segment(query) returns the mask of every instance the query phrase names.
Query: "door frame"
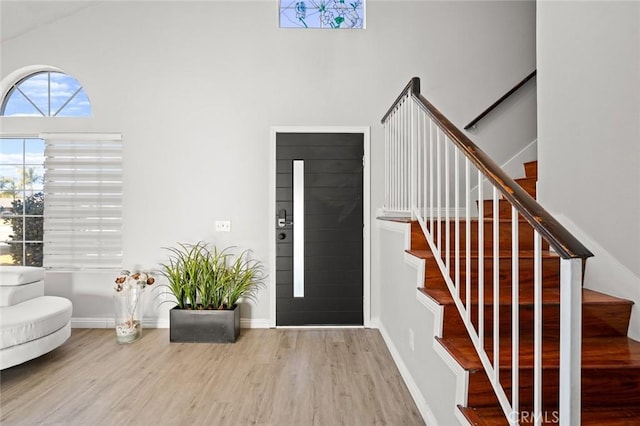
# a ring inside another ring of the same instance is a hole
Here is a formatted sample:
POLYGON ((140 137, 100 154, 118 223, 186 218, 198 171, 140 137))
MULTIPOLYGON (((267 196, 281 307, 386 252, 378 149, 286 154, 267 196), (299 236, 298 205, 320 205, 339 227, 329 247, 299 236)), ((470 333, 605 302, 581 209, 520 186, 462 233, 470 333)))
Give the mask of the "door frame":
MULTIPOLYGON (((278 133, 355 133, 363 135, 364 160, 363 175, 363 325, 367 328, 371 327, 371 253, 370 180, 370 126, 272 126, 270 131, 269 174, 269 209, 268 213, 269 239, 269 268, 270 272, 268 281, 270 302, 270 327, 276 328, 276 230, 274 225, 275 221, 276 201, 276 137, 278 133)), ((308 326, 313 328, 318 326, 308 326)))

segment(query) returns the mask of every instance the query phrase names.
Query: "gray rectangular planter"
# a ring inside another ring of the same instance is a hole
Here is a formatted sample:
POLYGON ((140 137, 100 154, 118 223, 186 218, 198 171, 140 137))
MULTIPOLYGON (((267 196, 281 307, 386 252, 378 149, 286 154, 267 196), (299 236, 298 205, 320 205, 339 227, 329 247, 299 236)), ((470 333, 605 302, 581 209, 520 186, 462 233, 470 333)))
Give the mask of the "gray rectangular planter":
POLYGON ((179 309, 175 307, 170 310, 170 342, 196 342, 219 343, 231 343, 235 342, 240 333, 240 309, 237 304, 233 310, 209 310, 187 309, 179 309))

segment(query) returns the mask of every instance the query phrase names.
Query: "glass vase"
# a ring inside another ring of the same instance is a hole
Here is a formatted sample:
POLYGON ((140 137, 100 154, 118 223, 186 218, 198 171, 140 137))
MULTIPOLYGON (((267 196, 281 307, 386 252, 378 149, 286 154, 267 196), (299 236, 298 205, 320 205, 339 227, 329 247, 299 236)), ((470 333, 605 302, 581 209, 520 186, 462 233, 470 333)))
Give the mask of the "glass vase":
POLYGON ((134 284, 133 286, 124 288, 120 291, 116 291, 113 298, 114 302, 116 339, 118 343, 123 344, 131 343, 139 339, 142 335, 142 324, 144 300, 144 288, 134 284))

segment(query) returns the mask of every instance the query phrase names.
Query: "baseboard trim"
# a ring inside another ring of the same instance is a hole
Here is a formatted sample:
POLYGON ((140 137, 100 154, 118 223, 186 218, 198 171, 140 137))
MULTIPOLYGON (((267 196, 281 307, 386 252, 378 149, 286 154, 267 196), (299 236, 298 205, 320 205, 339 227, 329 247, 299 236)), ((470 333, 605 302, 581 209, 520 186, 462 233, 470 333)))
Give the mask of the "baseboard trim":
POLYGON ((380 321, 378 317, 377 317, 370 319, 369 327, 365 327, 367 328, 374 329, 379 329, 380 327, 380 321))
POLYGON ((241 318, 241 328, 271 328, 270 320, 268 319, 241 318))
MULTIPOLYGON (((111 318, 91 318, 73 317, 71 320, 71 328, 115 328, 115 320, 111 318)), ((143 324, 144 327, 144 321, 143 324)))
POLYGON ((390 336, 382 324, 379 324, 379 330, 392 357, 416 405, 426 424, 430 426, 437 426, 438 422, 431 409, 427 403, 423 395, 404 362, 399 352, 395 346, 390 336))
POLYGON ((324 330, 347 329, 363 329, 368 328, 363 325, 305 325, 299 326, 276 326, 276 328, 281 329, 290 329, 311 330, 324 330))
MULTIPOLYGON (((115 321, 113 318, 95 317, 75 317, 71 319, 71 328, 115 328, 115 321)), ((270 324, 268 319, 263 319, 241 318, 241 328, 270 328, 270 324)), ((144 328, 169 328, 169 318, 144 318, 142 323, 144 328)))

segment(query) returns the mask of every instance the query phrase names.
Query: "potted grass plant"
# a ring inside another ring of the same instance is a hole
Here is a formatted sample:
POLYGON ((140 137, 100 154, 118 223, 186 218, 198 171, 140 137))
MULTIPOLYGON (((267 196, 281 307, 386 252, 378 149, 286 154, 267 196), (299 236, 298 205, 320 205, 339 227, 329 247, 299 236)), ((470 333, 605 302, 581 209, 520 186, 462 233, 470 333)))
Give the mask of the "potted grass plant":
POLYGON ((170 310, 170 342, 234 342, 240 334, 240 311, 239 304, 241 300, 253 300, 259 287, 263 284, 265 277, 261 261, 250 258, 250 251, 246 250, 237 255, 231 253, 231 248, 219 249, 202 242, 194 244, 179 243, 176 247, 167 248, 169 255, 168 262, 161 264, 163 274, 167 279, 166 289, 175 299, 176 306, 170 310))

